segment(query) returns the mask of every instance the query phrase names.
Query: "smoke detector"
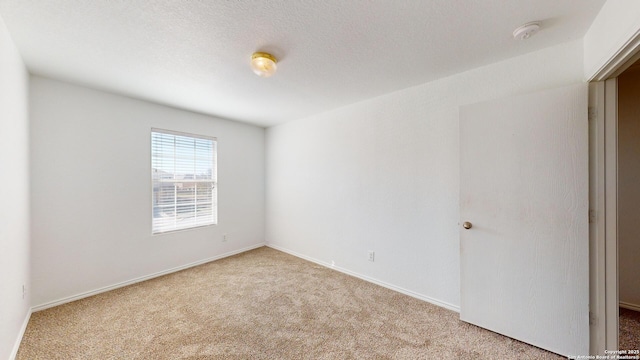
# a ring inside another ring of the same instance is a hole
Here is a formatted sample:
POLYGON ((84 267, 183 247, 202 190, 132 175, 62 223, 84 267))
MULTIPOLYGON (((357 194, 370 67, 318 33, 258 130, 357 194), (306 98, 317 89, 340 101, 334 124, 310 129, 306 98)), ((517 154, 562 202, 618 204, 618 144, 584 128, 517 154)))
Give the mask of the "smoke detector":
POLYGON ((539 31, 540 27, 540 22, 529 22, 517 28, 513 31, 513 35, 514 39, 519 40, 525 40, 529 38, 539 31))

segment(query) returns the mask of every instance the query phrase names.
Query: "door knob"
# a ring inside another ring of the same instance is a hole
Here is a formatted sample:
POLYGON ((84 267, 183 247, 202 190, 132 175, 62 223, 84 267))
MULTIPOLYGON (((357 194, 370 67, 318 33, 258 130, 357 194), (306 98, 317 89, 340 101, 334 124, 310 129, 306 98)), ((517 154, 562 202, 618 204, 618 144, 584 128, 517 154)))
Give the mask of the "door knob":
POLYGON ((463 224, 463 227, 466 229, 471 229, 472 227, 472 223, 471 223, 467 221, 466 220, 463 224))

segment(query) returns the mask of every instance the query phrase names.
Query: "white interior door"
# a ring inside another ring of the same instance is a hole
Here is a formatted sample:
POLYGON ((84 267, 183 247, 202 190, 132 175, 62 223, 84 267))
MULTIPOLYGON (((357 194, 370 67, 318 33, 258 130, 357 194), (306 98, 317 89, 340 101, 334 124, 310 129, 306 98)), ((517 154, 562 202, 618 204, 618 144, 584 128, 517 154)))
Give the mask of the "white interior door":
POLYGON ((589 354, 588 181, 588 111, 586 83, 461 107, 460 119, 461 173, 460 203, 461 223, 468 221, 473 225, 468 231, 461 226, 460 237, 461 261, 461 320, 563 355, 585 355, 589 354))

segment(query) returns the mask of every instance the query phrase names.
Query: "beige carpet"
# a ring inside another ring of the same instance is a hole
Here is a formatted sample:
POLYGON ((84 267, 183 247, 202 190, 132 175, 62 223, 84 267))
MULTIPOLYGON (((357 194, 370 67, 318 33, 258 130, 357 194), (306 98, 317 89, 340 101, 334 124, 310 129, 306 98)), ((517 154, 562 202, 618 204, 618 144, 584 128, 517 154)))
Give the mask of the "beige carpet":
POLYGON ((622 308, 619 308, 619 348, 622 350, 640 350, 640 312, 622 308))
POLYGON ((449 359, 562 359, 562 357, 459 321, 456 313, 314 264, 269 248, 262 248, 32 314, 17 359, 449 359))

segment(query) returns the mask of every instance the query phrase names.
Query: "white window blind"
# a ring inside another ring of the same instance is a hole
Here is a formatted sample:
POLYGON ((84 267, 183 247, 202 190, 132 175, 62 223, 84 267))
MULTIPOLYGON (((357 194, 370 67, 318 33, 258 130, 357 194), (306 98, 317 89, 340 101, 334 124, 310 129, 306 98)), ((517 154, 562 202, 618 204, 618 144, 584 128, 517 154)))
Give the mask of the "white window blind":
POLYGON ((217 224, 217 207, 216 138, 174 132, 166 130, 152 129, 151 135, 153 204, 152 229, 153 234, 213 224, 217 224))

